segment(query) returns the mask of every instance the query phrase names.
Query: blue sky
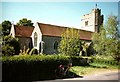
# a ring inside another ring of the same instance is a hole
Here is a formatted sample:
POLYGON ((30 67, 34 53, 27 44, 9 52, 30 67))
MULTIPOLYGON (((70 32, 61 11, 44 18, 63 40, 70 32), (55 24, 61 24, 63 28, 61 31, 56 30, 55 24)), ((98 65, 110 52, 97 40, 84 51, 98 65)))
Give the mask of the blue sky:
POLYGON ((111 14, 116 15, 118 15, 118 2, 6 2, 2 2, 2 20, 0 20, 1 23, 4 20, 10 20, 11 22, 14 21, 14 23, 17 23, 20 19, 25 18, 29 19, 33 21, 33 23, 38 22, 46 23, 51 24, 64 26, 68 26, 78 28, 80 27, 80 24, 82 15, 86 14, 91 12, 91 9, 94 9, 96 3, 98 4, 98 8, 100 8, 102 12, 101 12, 104 16, 106 21, 107 16, 111 14))

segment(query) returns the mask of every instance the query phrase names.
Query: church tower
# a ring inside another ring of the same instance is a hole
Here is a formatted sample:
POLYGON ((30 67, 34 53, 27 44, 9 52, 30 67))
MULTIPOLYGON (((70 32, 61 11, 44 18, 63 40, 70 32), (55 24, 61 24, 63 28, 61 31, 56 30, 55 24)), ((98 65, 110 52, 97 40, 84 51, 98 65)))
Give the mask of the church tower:
POLYGON ((102 15, 101 14, 101 9, 97 8, 97 4, 96 3, 96 8, 94 9, 92 9, 91 13, 83 15, 81 21, 81 28, 79 29, 81 29, 94 32, 99 32, 100 28, 100 27, 103 23, 104 18, 103 20, 104 16, 102 15))

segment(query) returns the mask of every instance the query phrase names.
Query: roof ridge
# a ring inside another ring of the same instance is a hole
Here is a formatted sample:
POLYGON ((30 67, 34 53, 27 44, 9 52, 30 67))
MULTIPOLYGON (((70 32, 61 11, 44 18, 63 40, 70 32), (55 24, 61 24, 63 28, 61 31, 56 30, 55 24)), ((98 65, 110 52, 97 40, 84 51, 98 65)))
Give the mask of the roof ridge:
MULTIPOLYGON (((69 28, 71 27, 61 26, 51 24, 41 23, 37 22, 38 24, 42 24, 52 26, 64 28, 69 28)), ((88 32, 94 33, 94 32, 82 29, 74 28, 75 29, 88 32)), ((71 28, 73 28, 72 26, 71 28)))
POLYGON ((29 27, 34 28, 34 26, 25 26, 15 25, 13 26, 22 27, 29 27))
POLYGON ((38 24, 42 24, 46 25, 59 27, 70 28, 70 27, 65 26, 61 26, 52 24, 42 23, 37 22, 38 24))

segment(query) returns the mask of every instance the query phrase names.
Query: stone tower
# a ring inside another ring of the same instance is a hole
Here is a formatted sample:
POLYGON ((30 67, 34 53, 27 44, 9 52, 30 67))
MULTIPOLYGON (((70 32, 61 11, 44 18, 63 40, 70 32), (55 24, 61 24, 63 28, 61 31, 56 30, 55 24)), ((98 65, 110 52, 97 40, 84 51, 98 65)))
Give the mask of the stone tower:
POLYGON ((94 32, 99 32, 100 27, 103 23, 104 18, 103 20, 104 16, 102 15, 101 14, 101 9, 100 9, 96 7, 95 9, 92 9, 91 13, 83 15, 81 21, 81 28, 79 29, 81 29, 94 32))

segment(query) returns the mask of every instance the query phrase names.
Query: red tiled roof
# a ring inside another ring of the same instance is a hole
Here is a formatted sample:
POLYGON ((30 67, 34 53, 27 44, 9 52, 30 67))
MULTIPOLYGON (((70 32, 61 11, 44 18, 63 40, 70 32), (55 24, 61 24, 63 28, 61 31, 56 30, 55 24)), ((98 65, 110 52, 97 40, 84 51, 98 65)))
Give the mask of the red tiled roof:
POLYGON ((43 35, 54 36, 61 36, 61 34, 65 31, 67 27, 63 27, 54 25, 47 24, 39 23, 38 24, 43 35))
POLYGON ((20 26, 14 25, 15 29, 15 36, 26 37, 30 37, 32 34, 34 27, 26 26, 20 26))
MULTIPOLYGON (((38 24, 43 35, 50 36, 56 36, 60 37, 63 32, 65 32, 66 28, 70 28, 68 27, 59 26, 48 24, 38 23, 38 24)), ((92 34, 93 32, 83 30, 79 29, 76 29, 80 31, 80 39, 87 40, 91 40, 92 34)))

